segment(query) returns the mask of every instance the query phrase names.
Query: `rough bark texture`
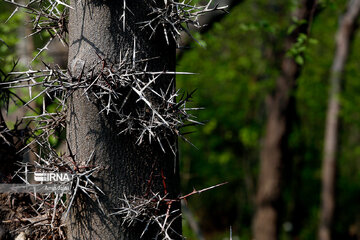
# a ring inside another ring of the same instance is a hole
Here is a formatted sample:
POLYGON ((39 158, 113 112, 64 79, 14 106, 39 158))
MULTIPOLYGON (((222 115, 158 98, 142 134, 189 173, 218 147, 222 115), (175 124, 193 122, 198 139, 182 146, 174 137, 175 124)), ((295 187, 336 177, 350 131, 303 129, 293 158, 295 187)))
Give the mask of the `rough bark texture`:
MULTIPOLYGON (((285 53, 292 47, 300 33, 308 34, 308 23, 300 26, 290 35, 285 40, 284 51, 280 65, 280 75, 277 79, 275 92, 267 98, 267 106, 268 116, 266 126, 266 135, 262 147, 260 157, 260 170, 258 184, 258 189, 256 199, 256 212, 253 222, 253 235, 255 240, 276 240, 278 235, 279 210, 279 206, 281 194, 282 176, 282 170, 286 156, 286 152, 287 148, 286 144, 288 131, 290 127, 290 117, 288 113, 291 110, 292 94, 296 86, 296 80, 300 71, 300 66, 295 62, 293 58, 287 57, 285 53)), ((299 8, 294 15, 299 19, 304 19, 310 23, 315 12, 316 0, 303 0, 299 8)))
MULTIPOLYGON (((95 154, 91 164, 102 167, 96 178, 96 182, 105 193, 101 198, 107 213, 110 209, 120 206, 119 198, 123 198, 124 194, 128 196, 144 196, 148 187, 154 192, 159 192, 164 196, 164 189, 161 174, 163 170, 169 198, 177 197, 179 193, 179 184, 178 167, 174 168, 174 156, 168 148, 165 155, 157 143, 150 144, 145 141, 139 146, 135 144, 136 136, 132 135, 119 135, 111 115, 99 114, 99 105, 91 102, 79 90, 73 94, 68 103, 68 119, 67 136, 72 151, 76 156, 76 161, 80 163, 86 161, 89 157, 91 152, 95 149, 95 154), (150 187, 148 181, 153 175, 150 187)), ((127 1, 127 7, 130 11, 126 12, 126 30, 123 31, 120 19, 123 10, 122 1, 109 0, 105 1, 100 0, 82 1, 73 0, 71 5, 74 9, 70 11, 69 32, 70 40, 69 59, 68 68, 75 78, 79 76, 84 64, 84 73, 95 63, 100 59, 97 55, 109 59, 114 63, 119 62, 120 52, 124 55, 127 51, 132 52, 135 38, 136 38, 136 56, 138 60, 155 57, 159 57, 149 62, 147 67, 149 71, 175 70, 175 43, 167 45, 164 37, 161 33, 149 40, 150 33, 146 31, 141 31, 137 23, 145 20, 150 11, 143 0, 137 0, 127 1)), ((121 219, 117 217, 110 217, 101 213, 96 203, 85 196, 80 196, 73 209, 68 224, 68 234, 70 239, 129 239, 139 239, 145 225, 140 224, 131 228, 121 227, 121 219)), ((157 82, 159 88, 168 86, 173 75, 161 76, 157 82)), ((151 225, 147 233, 142 239, 153 239, 156 231, 151 225)), ((181 234, 181 220, 171 226, 181 234)), ((175 136, 171 142, 176 143, 175 136)))
POLYGON ((333 219, 335 204, 335 189, 336 161, 338 145, 338 137, 339 115, 340 105, 338 97, 341 92, 341 81, 342 75, 349 51, 349 46, 355 30, 356 21, 360 11, 360 0, 350 0, 347 11, 340 20, 339 27, 336 36, 336 50, 330 74, 330 87, 328 105, 325 130, 324 149, 322 172, 322 183, 321 206, 321 213, 319 229, 319 240, 331 240, 331 230, 333 219))

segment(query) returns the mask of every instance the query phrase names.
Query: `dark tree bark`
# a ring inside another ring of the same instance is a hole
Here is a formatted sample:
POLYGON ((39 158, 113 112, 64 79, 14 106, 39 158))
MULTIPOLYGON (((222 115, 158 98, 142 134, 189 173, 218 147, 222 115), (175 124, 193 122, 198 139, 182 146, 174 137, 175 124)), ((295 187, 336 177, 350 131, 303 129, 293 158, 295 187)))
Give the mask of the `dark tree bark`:
POLYGON ((267 108, 268 116, 266 124, 266 132, 260 155, 260 169, 257 194, 256 199, 256 213, 253 220, 253 235, 255 240, 276 240, 278 235, 279 211, 281 197, 282 173, 287 150, 287 138, 291 123, 289 113, 291 109, 293 98, 292 94, 296 87, 296 81, 301 69, 292 57, 288 57, 285 53, 295 44, 300 33, 308 34, 309 30, 309 22, 311 22, 315 12, 316 0, 303 0, 295 13, 296 18, 306 20, 306 24, 301 25, 285 39, 284 51, 281 57, 279 69, 280 69, 280 75, 276 81, 276 87, 273 94, 267 97, 267 108))
MULTIPOLYGON (((0 182, 5 182, 7 177, 11 176, 13 173, 17 168, 15 164, 17 160, 18 161, 21 160, 21 156, 14 153, 17 151, 14 142, 11 136, 8 135, 3 133, 1 138, 0 136, 0 157, 1 161, 0 170, 0 182)), ((0 132, 6 131, 7 127, 5 122, 1 113, 0 114, 0 132)))
POLYGON ((340 20, 338 29, 336 35, 336 49, 334 58, 330 73, 330 87, 326 123, 325 129, 324 150, 322 173, 321 214, 319 228, 319 240, 331 240, 331 229, 333 220, 335 204, 336 156, 337 158, 338 142, 339 112, 340 108, 339 95, 341 92, 341 83, 342 75, 349 51, 352 37, 356 29, 356 21, 360 12, 360 0, 350 0, 348 6, 347 10, 340 20))
MULTIPOLYGON (((140 146, 136 144, 136 135, 119 135, 111 115, 99 114, 100 109, 98 104, 90 101, 78 90, 73 94, 68 103, 68 117, 67 136, 71 150, 76 156, 76 160, 80 165, 89 158, 91 151, 96 150, 91 164, 102 167, 95 180, 106 196, 100 196, 106 213, 115 207, 119 207, 121 203, 119 199, 128 196, 144 196, 148 187, 154 192, 165 193, 161 175, 164 173, 168 198, 179 197, 179 179, 178 168, 173 154, 168 148, 165 154, 157 143, 143 142, 140 146), (153 176, 150 187, 148 181, 153 176)), ((136 60, 158 57, 156 59, 148 62, 147 71, 175 71, 175 42, 167 44, 162 31, 149 41, 150 32, 140 29, 137 23, 146 20, 150 10, 143 0, 135 0, 127 1, 127 7, 130 11, 126 15, 126 28, 124 32, 120 17, 123 10, 122 1, 107 0, 79 1, 73 0, 71 5, 74 9, 70 11, 69 30, 69 69, 75 79, 81 75, 81 71, 87 73, 92 65, 99 61, 99 56, 113 63, 118 63, 121 51, 123 57, 127 51, 132 52, 135 38, 136 44, 136 60)), ((68 234, 70 239, 129 239, 139 239, 145 226, 140 224, 132 228, 121 227, 121 218, 101 213, 96 202, 85 196, 80 196, 72 210, 68 226, 68 234)), ((173 76, 169 75, 162 75, 157 82, 157 88, 167 88, 173 76)), ((151 225, 143 239, 153 239, 156 231, 155 227, 151 225)), ((181 220, 173 224, 172 228, 181 234, 181 220)), ((171 141, 174 145, 177 141, 175 136, 171 141)), ((163 0, 158 3, 163 4, 163 0)))

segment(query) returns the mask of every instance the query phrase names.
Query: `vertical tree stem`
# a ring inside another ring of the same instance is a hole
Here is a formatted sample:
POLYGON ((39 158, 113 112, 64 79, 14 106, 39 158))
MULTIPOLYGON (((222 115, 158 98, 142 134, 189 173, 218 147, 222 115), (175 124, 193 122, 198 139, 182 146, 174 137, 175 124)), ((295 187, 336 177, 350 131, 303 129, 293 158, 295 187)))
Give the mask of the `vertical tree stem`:
POLYGON ((326 123, 325 129, 324 150, 322 173, 321 213, 319 228, 319 240, 331 240, 331 229, 333 220, 335 204, 335 189, 336 161, 338 146, 339 109, 340 111, 339 95, 341 92, 341 81, 342 75, 349 51, 350 42, 355 30, 355 23, 360 11, 360 0, 351 0, 348 5, 348 8, 346 12, 342 17, 340 21, 338 30, 336 34, 336 50, 330 74, 330 87, 326 123))
MULTIPOLYGON (((77 163, 84 163, 89 157, 92 151, 95 150, 94 157, 91 164, 101 167, 95 181, 106 194, 100 198, 105 210, 105 215, 100 210, 96 202, 85 196, 80 196, 73 207, 68 225, 69 239, 117 239, 138 240, 145 227, 141 224, 133 227, 121 226, 121 217, 108 216, 109 211, 121 204, 119 199, 128 196, 144 197, 149 184, 154 192, 164 193, 162 180, 160 176, 162 171, 164 172, 168 195, 169 199, 179 196, 179 181, 178 168, 173 154, 168 148, 165 154, 157 143, 143 142, 140 146, 136 144, 136 136, 132 134, 120 135, 114 120, 111 116, 104 113, 99 114, 100 110, 98 104, 91 102, 82 94, 82 90, 77 90, 68 101, 68 117, 67 136, 71 150, 75 154, 77 163), (154 178, 152 182, 147 182, 152 174, 154 178)), ((147 71, 175 71, 175 43, 167 44, 163 35, 156 36, 149 41, 150 32, 140 29, 138 23, 147 19, 150 10, 144 0, 135 0, 127 1, 126 28, 124 32, 120 17, 123 12, 123 1, 107 0, 87 0, 81 1, 73 0, 70 13, 69 30, 70 43, 68 67, 73 76, 74 81, 88 73, 90 68, 101 58, 105 58, 112 63, 118 63, 121 56, 124 57, 126 52, 130 52, 131 58, 135 49, 137 60, 157 57, 156 59, 148 62, 147 71), (136 46, 134 50, 134 41, 136 46)), ((173 77, 172 75, 162 75, 156 82, 158 88, 167 87, 170 83, 173 77)), ((153 239, 156 231, 150 227, 143 239, 153 239)), ((181 233, 181 220, 172 226, 177 232, 181 233)), ((175 137, 170 140, 172 144, 177 145, 175 137)), ((96 69, 93 76, 95 76, 100 69, 96 69)))
POLYGON ((312 19, 316 5, 316 0, 303 0, 295 13, 296 18, 305 20, 306 24, 301 25, 291 34, 285 38, 284 52, 280 63, 280 75, 276 81, 276 88, 273 95, 268 96, 267 108, 268 114, 265 138, 261 149, 260 160, 260 169, 257 194, 256 199, 256 212, 253 221, 253 231, 254 239, 259 240, 276 240, 278 236, 279 218, 279 206, 281 194, 282 178, 282 170, 286 156, 287 147, 286 144, 288 132, 291 124, 291 117, 288 115, 292 105, 291 102, 293 99, 292 94, 296 86, 296 81, 301 68, 293 59, 285 54, 296 42, 300 33, 308 34, 309 30, 309 21, 312 19))

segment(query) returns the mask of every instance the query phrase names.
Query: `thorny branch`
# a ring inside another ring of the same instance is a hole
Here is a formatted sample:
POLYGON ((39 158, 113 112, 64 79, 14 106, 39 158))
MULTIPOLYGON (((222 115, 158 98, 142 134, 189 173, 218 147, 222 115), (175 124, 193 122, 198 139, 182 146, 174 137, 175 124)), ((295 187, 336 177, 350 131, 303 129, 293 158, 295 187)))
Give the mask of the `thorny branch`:
POLYGON ((212 6, 212 0, 211 0, 205 5, 201 6, 197 6, 192 4, 192 0, 184 0, 180 2, 173 0, 164 0, 164 3, 162 7, 159 7, 155 0, 147 0, 148 3, 152 10, 152 11, 149 15, 150 20, 145 21, 139 23, 142 29, 146 28, 150 28, 152 31, 150 38, 157 32, 159 28, 163 28, 164 35, 168 44, 170 40, 169 41, 170 36, 176 43, 179 48, 178 40, 184 30, 187 34, 191 37, 200 45, 202 45, 191 35, 189 28, 189 24, 196 28, 200 28, 202 27, 199 21, 199 17, 205 14, 216 11, 221 11, 226 12, 227 6, 220 6, 217 4, 214 6, 212 6))
MULTIPOLYGON (((52 68, 46 65, 46 69, 37 71, 31 70, 23 72, 13 72, 16 77, 12 82, 0 83, 0 86, 7 85, 3 88, 28 88, 31 98, 25 105, 44 95, 56 101, 59 105, 57 113, 48 113, 44 102, 42 115, 32 117, 40 121, 42 125, 56 117, 64 120, 66 108, 66 100, 75 90, 79 90, 91 101, 95 101, 101 105, 100 113, 110 114, 115 117, 118 128, 118 134, 125 134, 134 133, 138 135, 137 142, 139 146, 146 138, 150 142, 156 140, 165 152, 164 144, 169 144, 168 137, 176 135, 188 141, 181 132, 182 128, 202 123, 195 120, 195 118, 189 111, 199 110, 202 108, 192 108, 187 106, 191 99, 194 92, 180 94, 180 90, 175 90, 172 80, 165 89, 159 89, 155 90, 154 85, 165 74, 191 74, 186 72, 152 71, 147 71, 147 63, 152 59, 136 59, 136 50, 134 50, 132 61, 128 63, 129 53, 125 54, 118 64, 112 64, 106 59, 99 57, 99 60, 88 73, 83 75, 80 79, 75 79, 68 73, 58 68, 52 68), (39 86, 44 87, 38 95, 32 96, 33 88, 39 86), (93 76, 96 68, 101 68, 97 75, 93 76)), ((50 123, 39 129, 45 130, 54 129, 50 123)), ((172 151, 175 155, 174 146, 168 145, 172 151)))
POLYGON ((87 196, 97 201, 100 209, 103 210, 102 206, 99 199, 99 195, 104 194, 94 183, 91 179, 92 176, 99 168, 89 165, 94 153, 91 154, 85 165, 78 166, 75 155, 70 152, 70 155, 59 155, 46 139, 42 142, 36 139, 38 145, 41 146, 39 153, 34 152, 38 160, 32 164, 26 163, 19 163, 21 167, 14 175, 13 178, 20 178, 25 184, 29 184, 29 179, 27 178, 31 173, 38 172, 56 173, 63 172, 71 173, 72 178, 69 183, 68 181, 61 184, 70 186, 70 190, 61 190, 48 193, 29 193, 36 202, 25 207, 25 209, 29 209, 27 217, 18 218, 10 220, 7 220, 3 223, 9 223, 15 221, 19 221, 21 225, 16 232, 26 231, 32 236, 36 234, 43 238, 54 235, 59 236, 59 239, 66 239, 63 233, 64 221, 67 217, 76 196, 81 192, 87 196), (64 194, 68 194, 66 198, 64 194))
POLYGON ((122 206, 109 215, 117 215, 121 216, 123 226, 129 227, 142 222, 145 226, 141 236, 142 238, 151 225, 158 225, 158 231, 157 236, 161 236, 163 240, 172 240, 174 235, 181 237, 172 227, 173 222, 178 218, 182 216, 178 209, 172 210, 172 203, 179 202, 195 194, 198 194, 226 184, 226 182, 199 190, 194 190, 190 193, 175 199, 169 199, 166 193, 162 196, 158 193, 152 193, 152 197, 137 197, 133 196, 129 197, 125 195, 121 198, 122 206))
POLYGON ((68 9, 70 6, 66 3, 59 0, 29 0, 28 3, 20 3, 13 0, 3 0, 6 2, 15 6, 15 9, 9 17, 6 22, 7 22, 21 9, 25 9, 26 13, 32 16, 33 33, 26 37, 28 37, 32 35, 44 33, 44 32, 48 33, 50 37, 46 44, 43 46, 32 60, 32 62, 43 52, 48 49, 48 47, 53 40, 57 38, 62 42, 64 46, 67 46, 66 39, 67 29, 67 25, 68 9))

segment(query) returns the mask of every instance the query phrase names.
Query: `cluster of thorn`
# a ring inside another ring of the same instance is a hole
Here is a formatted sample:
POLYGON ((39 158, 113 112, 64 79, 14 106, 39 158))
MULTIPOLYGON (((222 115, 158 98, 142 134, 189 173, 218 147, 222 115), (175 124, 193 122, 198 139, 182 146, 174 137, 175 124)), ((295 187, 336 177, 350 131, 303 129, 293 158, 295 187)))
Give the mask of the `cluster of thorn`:
MULTIPOLYGON (((10 102, 17 103, 15 102, 20 102, 25 105, 25 101, 8 87, 10 81, 12 81, 11 74, 3 72, 0 68, 0 106, 4 107, 5 110, 8 111, 10 102)), ((24 129, 22 126, 23 120, 17 120, 12 130, 8 129, 8 128, 4 122, 4 119, 2 119, 2 115, 0 113, 0 137, 7 145, 12 146, 8 139, 12 138, 17 139, 20 141, 25 140, 28 135, 29 130, 27 125, 24 129)), ((15 62, 13 66, 12 71, 15 69, 17 63, 15 62)))
POLYGON ((152 10, 152 11, 149 15, 150 20, 145 21, 140 23, 142 28, 150 28, 152 31, 150 38, 156 33, 158 28, 163 28, 164 34, 168 45, 170 36, 176 43, 182 32, 184 31, 188 34, 196 41, 196 40, 191 34, 189 28, 190 25, 196 28, 202 27, 199 21, 199 17, 205 14, 216 11, 226 11, 227 6, 220 6, 218 5, 212 6, 212 0, 211 0, 205 5, 197 6, 194 4, 192 4, 192 0, 184 0, 180 2, 173 0, 164 0, 164 3, 162 7, 159 7, 159 4, 154 0, 147 0, 148 4, 152 10))
POLYGON ((162 197, 158 194, 154 194, 151 198, 127 197, 124 194, 124 198, 120 199, 123 205, 116 211, 109 215, 116 215, 121 216, 122 221, 122 225, 128 227, 134 226, 139 223, 144 224, 144 229, 140 237, 141 239, 148 230, 150 226, 156 225, 158 230, 157 237, 162 237, 162 240, 171 240, 175 238, 171 237, 175 235, 182 237, 180 234, 175 231, 172 227, 173 222, 181 216, 180 209, 171 209, 171 205, 172 201, 166 199, 166 196, 162 197), (165 208, 167 210, 165 212, 161 209, 165 208))
POLYGON ((64 127, 66 104, 66 99, 77 89, 90 100, 99 102, 101 106, 99 113, 110 114, 115 117, 118 128, 118 134, 126 134, 130 133, 137 134, 137 144, 141 144, 145 140, 158 142, 165 153, 165 146, 169 146, 175 155, 175 147, 170 145, 169 136, 179 136, 189 142, 180 129, 193 125, 201 124, 189 111, 202 109, 188 107, 187 105, 191 100, 193 92, 189 93, 182 93, 174 88, 174 84, 171 80, 164 89, 154 89, 155 81, 161 81, 162 75, 191 74, 186 72, 152 71, 147 71, 147 63, 153 59, 136 59, 135 40, 132 54, 127 53, 120 60, 118 64, 112 64, 107 60, 99 56, 99 60, 88 72, 75 79, 69 73, 58 68, 46 65, 44 70, 28 70, 24 72, 14 72, 15 78, 11 81, 0 84, 4 88, 28 88, 30 99, 25 105, 29 104, 41 96, 45 97, 58 104, 57 112, 53 113, 46 112, 46 105, 44 99, 42 113, 38 112, 36 116, 28 117, 36 120, 39 130, 46 134, 60 124, 64 127), (42 90, 33 97, 34 88, 42 90), (94 77, 96 71, 98 72, 94 77))
POLYGON ((83 92, 90 100, 93 97, 101 103, 102 108, 99 113, 103 112, 114 115, 119 129, 119 134, 138 133, 137 144, 141 144, 146 137, 150 141, 157 141, 165 152, 162 140, 168 143, 167 136, 171 136, 175 135, 182 136, 180 129, 191 124, 202 124, 194 120, 189 111, 196 110, 200 108, 189 108, 185 105, 191 100, 192 94, 182 95, 180 99, 176 99, 181 94, 175 90, 173 81, 169 82, 165 89, 154 89, 155 83, 161 81, 162 75, 188 74, 190 73, 163 71, 151 71, 147 70, 147 64, 153 59, 137 59, 136 54, 136 41, 134 38, 134 48, 132 53, 127 52, 124 56, 120 57, 119 63, 114 65, 110 64, 108 60, 99 57, 99 61, 89 72, 84 81, 72 81, 77 83, 76 88, 83 88, 83 92), (98 68, 100 64, 101 69, 97 76, 93 76, 93 69, 98 68), (131 107, 131 111, 127 110, 131 107))
POLYGON ((36 115, 23 117, 23 119, 15 124, 15 130, 10 130, 0 125, 0 135, 7 143, 7 136, 18 137, 18 138, 28 142, 19 152, 29 152, 34 158, 31 163, 25 162, 19 162, 19 168, 10 179, 20 180, 25 184, 31 186, 32 182, 28 177, 35 172, 58 173, 69 173, 72 177, 70 181, 62 184, 69 186, 63 191, 61 190, 48 193, 34 191, 28 193, 33 197, 34 201, 23 207, 22 212, 18 212, 18 217, 3 221, 9 223, 15 222, 21 224, 15 231, 32 239, 46 239, 50 237, 53 239, 66 239, 64 231, 64 222, 68 215, 76 196, 81 192, 98 202, 100 210, 102 208, 98 195, 104 193, 95 184, 92 180, 92 175, 100 168, 90 165, 94 152, 92 152, 84 165, 79 165, 75 154, 73 154, 68 144, 68 155, 60 154, 50 142, 50 137, 55 137, 65 131, 66 121, 65 88, 72 88, 62 83, 61 79, 66 75, 59 69, 54 70, 47 67, 47 70, 37 71, 29 70, 25 72, 13 72, 11 75, 2 73, 0 88, 0 92, 5 103, 9 105, 9 100, 20 101, 32 111, 36 115), (9 89, 18 87, 22 88, 26 86, 29 90, 30 100, 26 102, 9 89), (50 98, 52 102, 57 102, 60 108, 55 112, 49 112, 46 110, 45 97, 50 98), (42 112, 32 108, 29 104, 41 96, 44 95, 42 112), (17 136, 19 125, 25 121, 27 122, 27 128, 21 131, 25 132, 25 136, 17 136), (41 86, 45 86, 41 92, 32 97, 32 92, 38 91, 41 86), (42 81, 37 81, 38 78, 42 78, 42 81), (13 75, 19 76, 13 79, 13 75), (37 88, 33 91, 30 89, 37 88), (28 126, 32 124, 31 128, 28 126))
POLYGON ((31 21, 33 25, 33 32, 29 36, 46 32, 50 37, 46 44, 41 48, 40 48, 38 52, 31 62, 32 62, 43 52, 48 49, 48 47, 53 40, 57 38, 61 41, 64 46, 66 46, 67 22, 68 10, 70 7, 67 3, 59 0, 29 0, 24 2, 17 2, 14 0, 3 0, 6 2, 15 6, 15 9, 10 16, 7 21, 9 21, 20 9, 24 9, 27 13, 32 16, 31 21))
POLYGON ((120 59, 120 63, 116 65, 110 65, 106 60, 101 58, 101 63, 102 67, 101 71, 96 77, 92 76, 87 77, 88 81, 80 82, 85 84, 83 93, 90 97, 89 95, 94 95, 97 100, 100 100, 102 107, 100 111, 115 115, 119 129, 119 134, 138 133, 137 144, 141 144, 146 138, 150 141, 157 141, 164 152, 163 142, 167 143, 175 155, 175 151, 169 142, 168 137, 176 135, 181 137, 187 141, 180 129, 191 125, 202 124, 196 120, 188 111, 197 110, 201 108, 190 108, 186 106, 191 99, 193 93, 180 95, 179 90, 175 90, 173 80, 169 82, 165 89, 154 89, 155 81, 161 81, 161 75, 190 74, 177 72, 161 71, 156 72, 147 70, 147 64, 151 59, 136 60, 135 40, 132 58, 132 62, 128 61, 129 58, 126 53, 124 59, 120 59), (132 106, 135 100, 135 107, 131 107, 131 111, 125 110, 132 106))
POLYGON ((31 130, 28 134, 29 136, 27 140, 30 140, 19 152, 30 147, 35 143, 41 148, 44 142, 48 142, 50 137, 53 136, 65 130, 66 124, 66 96, 70 94, 65 89, 67 86, 63 84, 64 73, 58 69, 50 69, 47 65, 46 69, 36 71, 30 70, 23 72, 11 72, 9 76, 9 80, 0 82, 0 89, 8 92, 9 96, 13 96, 13 101, 20 100, 24 107, 27 107, 34 115, 29 115, 22 118, 22 121, 26 121, 28 125, 34 123, 31 130), (28 89, 29 95, 29 99, 27 102, 15 94, 11 89, 15 89, 17 88, 28 89), (32 108, 31 103, 41 97, 43 101, 41 110, 32 108), (54 112, 48 112, 46 104, 46 99, 51 101, 52 104, 58 104, 54 112))
MULTIPOLYGON (((17 139, 22 147, 28 140, 30 143, 18 152, 32 151, 33 155, 36 159, 32 165, 25 163, 19 162, 20 168, 15 172, 13 176, 8 176, 7 181, 15 180, 21 181, 28 185, 31 184, 31 180, 27 177, 32 169, 37 169, 50 170, 55 173, 63 166, 63 162, 49 143, 48 138, 55 133, 55 129, 65 127, 63 117, 58 116, 55 114, 43 114, 32 117, 25 117, 19 121, 17 119, 14 128, 9 130, 4 122, 0 122, 0 136, 5 143, 10 146, 15 146, 19 144, 10 139, 17 139), (35 145, 39 146, 39 152, 35 149, 29 149, 35 145), (31 127, 33 121, 37 124, 35 128, 31 127), (34 118, 29 121, 25 118, 34 118), (58 166, 55 168, 54 162, 58 166), (26 126, 23 125, 26 121, 26 126)), ((12 203, 8 206, 2 206, 3 211, 10 214, 11 218, 3 221, 3 223, 17 226, 13 231, 21 237, 29 239, 43 239, 51 236, 55 239, 65 239, 64 227, 60 220, 66 203, 64 202, 59 193, 47 194, 38 194, 34 194, 17 196, 17 200, 21 199, 20 206, 12 203)), ((0 93, 1 105, 5 106, 6 110, 11 102, 15 103, 20 102, 26 106, 26 101, 25 101, 13 91, 9 87, 13 80, 13 74, 6 74, 0 69, 0 93)), ((30 110, 38 114, 36 110, 27 105, 30 110)), ((10 193, 7 197, 10 203, 12 196, 10 193)), ((12 72, 17 64, 15 61, 12 72)))
POLYGON ((122 225, 128 227, 134 226, 141 223, 145 226, 140 237, 142 238, 149 228, 149 226, 157 226, 158 231, 157 236, 161 236, 163 240, 172 240, 175 236, 183 238, 181 234, 177 233, 172 226, 175 221, 181 216, 180 209, 172 207, 174 203, 185 200, 195 194, 200 194, 204 192, 226 184, 227 183, 221 183, 210 187, 199 190, 194 189, 193 191, 183 196, 180 196, 174 199, 170 199, 166 193, 166 187, 164 196, 162 196, 158 193, 152 193, 150 198, 150 194, 146 197, 136 197, 134 196, 128 197, 124 194, 123 198, 121 198, 122 206, 109 215, 117 215, 122 217, 122 225))
POLYGON ((59 173, 68 173, 72 176, 69 182, 63 182, 57 185, 60 189, 55 191, 46 193, 42 192, 30 192, 36 202, 29 207, 34 210, 27 214, 28 216, 20 220, 22 226, 15 231, 20 232, 27 232, 41 234, 37 238, 45 239, 55 234, 61 239, 66 239, 64 233, 65 221, 73 204, 75 198, 81 192, 92 199, 96 199, 100 209, 103 210, 102 206, 99 199, 99 194, 104 194, 101 189, 97 187, 91 179, 93 174, 98 171, 98 167, 91 166, 90 163, 94 153, 93 151, 84 165, 78 165, 74 154, 69 150, 69 155, 59 155, 46 139, 42 143, 36 138, 36 143, 40 148, 39 152, 32 150, 37 159, 32 163, 19 163, 21 168, 14 174, 13 178, 20 179, 26 184, 31 186, 31 180, 27 177, 34 172, 59 173))

